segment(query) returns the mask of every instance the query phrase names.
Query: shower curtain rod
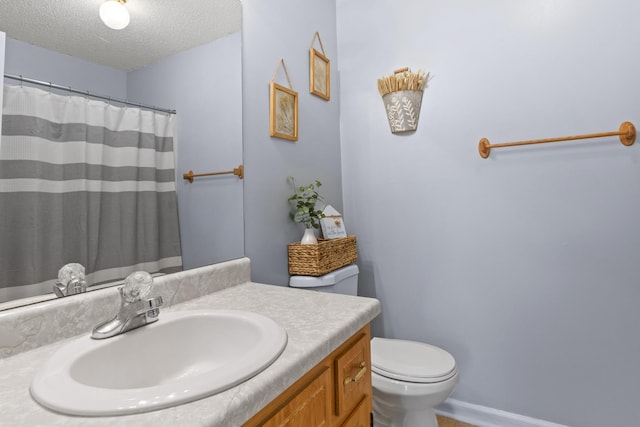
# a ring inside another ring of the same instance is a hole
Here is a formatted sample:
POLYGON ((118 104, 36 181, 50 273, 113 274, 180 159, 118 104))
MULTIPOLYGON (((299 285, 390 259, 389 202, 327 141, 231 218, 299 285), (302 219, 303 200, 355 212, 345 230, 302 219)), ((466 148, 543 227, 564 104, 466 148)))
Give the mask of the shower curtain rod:
POLYGON ((172 109, 165 109, 129 101, 121 99, 92 93, 88 91, 82 91, 68 87, 28 78, 26 78, 20 75, 4 74, 5 78, 42 86, 52 89, 62 90, 81 95, 88 96, 110 102, 114 102, 123 104, 152 110, 172 114, 176 114, 176 110, 172 109))

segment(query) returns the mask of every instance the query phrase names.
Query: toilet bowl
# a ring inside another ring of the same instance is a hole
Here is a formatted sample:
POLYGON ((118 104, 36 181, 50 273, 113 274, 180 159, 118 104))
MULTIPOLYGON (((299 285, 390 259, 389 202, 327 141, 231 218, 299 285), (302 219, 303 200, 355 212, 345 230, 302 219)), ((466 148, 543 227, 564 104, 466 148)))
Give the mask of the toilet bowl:
MULTIPOLYGON (((373 393, 374 427, 438 427, 434 407, 445 401, 453 391, 458 382, 459 375, 454 358, 443 349, 421 342, 374 337, 371 341, 371 370, 373 393)), ((300 276, 291 276, 289 283, 290 287, 307 288, 315 291, 357 295, 357 277, 359 271, 357 265, 349 265, 320 277, 300 276)))
POLYGON ((374 427, 438 427, 434 407, 445 401, 453 391, 458 382, 458 373, 454 358, 446 351, 428 344, 412 341, 374 337, 371 341, 371 351, 374 423, 374 427))

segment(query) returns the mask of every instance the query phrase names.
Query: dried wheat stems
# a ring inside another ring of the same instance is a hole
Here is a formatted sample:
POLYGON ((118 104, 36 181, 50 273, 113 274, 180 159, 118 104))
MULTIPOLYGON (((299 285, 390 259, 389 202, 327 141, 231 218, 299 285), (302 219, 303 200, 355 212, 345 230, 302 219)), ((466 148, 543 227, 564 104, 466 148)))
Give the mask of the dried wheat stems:
POLYGON ((398 70, 392 75, 383 77, 378 80, 378 89, 381 96, 383 96, 389 93, 405 90, 415 90, 422 91, 426 85, 429 77, 429 73, 425 73, 422 69, 412 73, 408 67, 404 69, 398 70))

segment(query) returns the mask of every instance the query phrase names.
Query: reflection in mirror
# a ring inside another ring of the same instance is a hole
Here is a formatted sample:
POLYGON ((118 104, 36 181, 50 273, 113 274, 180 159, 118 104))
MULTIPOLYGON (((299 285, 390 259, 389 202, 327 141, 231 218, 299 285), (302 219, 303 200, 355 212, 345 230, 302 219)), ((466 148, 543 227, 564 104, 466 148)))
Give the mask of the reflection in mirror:
POLYGON ((236 176, 202 178, 191 184, 182 179, 182 173, 227 170, 242 163, 241 98, 241 12, 239 0, 203 2, 191 0, 180 3, 180 11, 168 0, 129 2, 132 23, 120 32, 104 27, 98 17, 99 1, 73 1, 57 3, 55 14, 47 2, 26 1, 0 5, 0 30, 6 34, 4 73, 47 82, 85 92, 176 110, 176 115, 142 109, 48 88, 38 88, 23 82, 5 79, 1 149, 5 150, 28 134, 47 149, 41 155, 28 148, 16 158, 0 158, 0 310, 51 298, 59 269, 66 263, 78 262, 84 265, 89 289, 120 282, 134 269, 163 273, 205 265, 244 256, 242 181, 236 176), (139 122, 135 115, 154 117, 153 132, 141 132, 127 143, 131 128, 115 133, 113 117, 79 126, 80 120, 70 119, 62 125, 52 125, 72 99, 93 106, 102 104, 125 123, 139 122), (46 107, 37 106, 39 112, 18 123, 15 104, 15 96, 6 91, 20 91, 48 95, 59 103, 46 107), (62 199, 49 208, 34 199, 35 194, 49 198, 62 191, 62 199), (43 136, 42 122, 63 131, 52 138, 43 136), (161 143, 173 138, 175 153, 161 143), (47 236, 36 234, 43 228, 59 233, 47 236), (97 136, 92 132, 101 127, 109 130, 106 135, 97 136), (95 235, 79 237, 86 229, 95 230, 95 235), (18 235, 19 228, 26 228, 31 237, 18 235), (113 199, 131 198, 129 206, 113 199), (117 150, 127 154, 118 160, 114 157, 117 150), (76 8, 67 14, 58 9, 67 7, 76 8), (91 141, 78 142, 80 133, 91 141), (49 20, 42 33, 42 20, 49 20), (58 157, 49 155, 55 147, 58 157), (41 175, 52 171, 52 178, 41 175))
POLYGON ((137 270, 143 270, 153 273, 171 273, 182 269, 175 180, 174 131, 174 115, 136 108, 120 107, 78 96, 62 95, 22 85, 6 85, 4 89, 2 145, 0 149, 0 162, 3 187, 0 193, 0 214, 10 226, 2 228, 2 241, 0 245, 0 274, 8 296, 27 296, 55 290, 50 279, 61 276, 59 269, 67 263, 81 263, 88 285, 116 281, 137 270))

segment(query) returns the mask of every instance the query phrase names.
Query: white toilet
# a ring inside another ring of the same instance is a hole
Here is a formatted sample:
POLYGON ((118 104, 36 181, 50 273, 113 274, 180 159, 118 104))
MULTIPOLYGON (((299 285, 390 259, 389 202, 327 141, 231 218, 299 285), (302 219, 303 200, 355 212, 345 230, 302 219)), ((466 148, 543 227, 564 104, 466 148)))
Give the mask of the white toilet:
MULTIPOLYGON (((374 337, 371 341, 371 352, 374 423, 374 427, 438 427, 434 407, 446 400, 458 383, 458 373, 454 358, 444 350, 428 344, 418 342, 374 337)), ((338 293, 357 296, 358 265, 349 265, 320 277, 300 276, 290 276, 290 287, 309 288, 317 291, 338 293)))

